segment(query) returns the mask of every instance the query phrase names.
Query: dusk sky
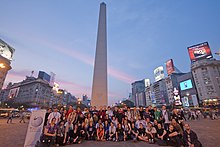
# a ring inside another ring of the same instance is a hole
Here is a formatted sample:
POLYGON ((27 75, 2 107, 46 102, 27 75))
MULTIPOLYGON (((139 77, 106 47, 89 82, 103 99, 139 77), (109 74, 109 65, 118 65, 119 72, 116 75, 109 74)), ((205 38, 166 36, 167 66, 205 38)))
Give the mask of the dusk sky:
MULTIPOLYGON (((187 47, 203 42, 208 41, 213 55, 216 59, 220 59, 215 53, 220 51, 220 1, 216 0, 165 0, 106 0, 107 10, 108 75, 109 99, 109 105, 123 98, 127 98, 131 88, 131 83, 137 80, 148 78, 154 83, 153 70, 160 65, 164 66, 166 61, 172 58, 176 67, 183 72, 190 72, 190 62, 187 47)), ((97 34, 99 7, 102 0, 30 0, 12 1, 2 0, 0 6, 1 13, 0 28, 0 38, 16 49, 11 66, 13 68, 9 71, 5 83, 6 86, 10 82, 18 82, 24 80, 26 75, 30 76, 32 70, 37 78, 39 69, 48 73, 53 72, 56 74, 55 81, 60 84, 60 88, 65 89, 80 98, 84 93, 91 97, 91 91, 97 34)))

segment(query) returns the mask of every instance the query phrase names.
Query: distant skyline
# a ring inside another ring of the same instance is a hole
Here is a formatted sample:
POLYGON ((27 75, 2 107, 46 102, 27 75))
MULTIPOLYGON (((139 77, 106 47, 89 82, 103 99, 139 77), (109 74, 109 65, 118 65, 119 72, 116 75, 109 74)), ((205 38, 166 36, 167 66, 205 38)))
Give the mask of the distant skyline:
MULTIPOLYGON (((153 70, 159 66, 165 67, 165 62, 172 58, 175 66, 182 72, 190 72, 190 62, 187 47, 203 42, 208 41, 214 58, 219 59, 214 53, 220 51, 220 8, 219 10, 220 1, 191 0, 180 1, 170 0, 166 1, 144 0, 131 1, 127 0, 106 0, 107 10, 107 39, 108 61, 108 71, 109 105, 128 96, 131 91, 131 83, 137 80, 148 78, 154 83, 153 70)), ((30 76, 34 69, 34 76, 37 76, 39 69, 48 73, 52 72, 56 74, 55 81, 60 84, 60 88, 65 89, 74 95, 81 98, 84 93, 91 97, 91 92, 93 71, 98 23, 99 6, 102 1, 98 0, 68 0, 64 1, 52 0, 42 1, 44 0, 32 1, 25 0, 21 1, 2 1, 0 7, 1 12, 0 31, 0 38, 16 49, 11 66, 13 68, 8 72, 4 87, 10 82, 19 82, 25 79, 26 75, 30 76)))

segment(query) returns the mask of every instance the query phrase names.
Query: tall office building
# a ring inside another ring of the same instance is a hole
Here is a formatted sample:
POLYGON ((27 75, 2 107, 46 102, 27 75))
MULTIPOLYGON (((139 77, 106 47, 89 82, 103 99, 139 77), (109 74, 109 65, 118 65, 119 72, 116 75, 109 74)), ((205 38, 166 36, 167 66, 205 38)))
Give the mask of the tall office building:
POLYGON ((15 49, 8 45, 7 43, 0 39, 0 90, 2 89, 6 76, 8 72, 11 68, 10 64, 11 64, 13 54, 15 50, 15 49))
POLYGON ((91 106, 95 106, 98 107, 106 105, 107 107, 108 101, 108 97, 107 78, 107 39, 106 20, 106 5, 104 2, 100 4, 99 20, 98 27, 98 32, 97 37, 96 50, 95 61, 93 78, 92 93, 91 102, 91 106))
POLYGON ((146 102, 145 91, 145 81, 143 80, 139 80, 141 81, 136 81, 132 83, 132 101, 133 101, 135 106, 146 106, 146 102))
POLYGON ((199 60, 193 63, 192 62, 191 69, 196 86, 200 102, 218 100, 220 100, 220 60, 211 59, 213 60, 207 59, 202 59, 204 60, 199 60))

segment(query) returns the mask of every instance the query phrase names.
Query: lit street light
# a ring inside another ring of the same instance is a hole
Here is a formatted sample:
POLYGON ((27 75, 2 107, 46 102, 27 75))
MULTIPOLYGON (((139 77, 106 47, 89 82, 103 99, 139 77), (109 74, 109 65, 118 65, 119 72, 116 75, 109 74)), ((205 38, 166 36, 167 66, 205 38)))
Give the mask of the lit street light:
POLYGON ((2 63, 0 63, 0 68, 5 68, 5 65, 2 63))

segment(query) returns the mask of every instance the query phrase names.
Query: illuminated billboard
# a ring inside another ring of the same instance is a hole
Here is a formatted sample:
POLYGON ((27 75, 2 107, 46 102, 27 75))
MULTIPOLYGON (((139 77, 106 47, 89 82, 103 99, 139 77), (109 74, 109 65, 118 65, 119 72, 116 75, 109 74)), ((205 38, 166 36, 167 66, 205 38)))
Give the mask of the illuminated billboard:
POLYGON ((173 61, 171 58, 170 61, 169 59, 166 63, 166 68, 168 76, 169 75, 173 73, 174 72, 175 72, 173 61))
POLYGON ((150 79, 144 79, 145 85, 145 87, 149 87, 150 85, 150 79))
POLYGON ((14 49, 7 44, 7 43, 0 39, 0 55, 5 58, 11 61, 12 59, 12 57, 15 51, 15 49, 14 49))
POLYGON ((193 88, 192 81, 191 79, 184 81, 180 83, 180 88, 182 91, 185 90, 193 88))
POLYGON ((188 48, 189 55, 192 62, 196 61, 197 60, 207 58, 211 58, 213 57, 209 46, 208 43, 209 42, 206 42, 202 43, 189 47, 188 48))
POLYGON ((154 71, 154 75, 155 79, 156 82, 164 78, 164 71, 162 66, 157 67, 154 71))

